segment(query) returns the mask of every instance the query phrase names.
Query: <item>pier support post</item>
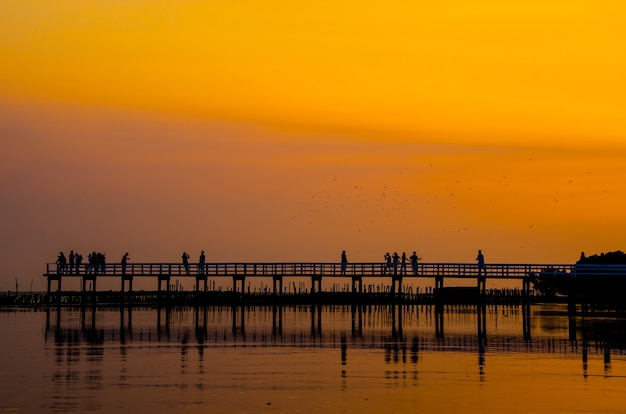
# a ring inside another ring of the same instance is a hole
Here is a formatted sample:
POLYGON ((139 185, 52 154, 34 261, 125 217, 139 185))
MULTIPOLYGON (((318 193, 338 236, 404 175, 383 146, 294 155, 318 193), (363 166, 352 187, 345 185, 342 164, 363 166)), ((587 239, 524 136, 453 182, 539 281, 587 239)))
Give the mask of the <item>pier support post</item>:
MULTIPOLYGON (((128 281, 128 290, 129 302, 132 302, 132 292, 133 276, 131 275, 127 275, 124 273, 121 277, 121 302, 124 303, 126 299, 125 290, 125 282, 128 281)), ((123 316, 123 312, 122 310, 122 314, 123 316)))
POLYGON ((363 291, 362 278, 361 276, 353 276, 352 279, 352 293, 357 293, 357 284, 358 286, 358 292, 360 295, 363 291))
MULTIPOLYGON (((444 277, 441 275, 435 275, 435 286, 433 290, 433 295, 432 295, 435 307, 435 315, 438 315, 438 310, 443 312, 444 294, 443 285, 444 287, 444 277)), ((437 324, 439 321, 437 318, 436 320, 437 324)), ((443 321, 440 322, 443 324, 443 321)))
POLYGON ((530 297, 530 289, 531 281, 529 276, 525 276, 522 280, 522 288, 523 296, 526 300, 527 299, 530 297))
POLYGON ((95 303, 96 282, 97 278, 96 274, 84 274, 82 278, 82 296, 81 300, 84 302, 86 301, 87 291, 87 281, 91 281, 92 283, 92 290, 91 288, 93 302, 95 303))
POLYGON ((161 299, 161 293, 162 289, 161 284, 162 286, 162 281, 165 281, 166 285, 167 298, 169 301, 170 293, 170 275, 165 275, 161 274, 159 275, 158 276, 158 294, 159 302, 161 299))
POLYGON ((56 275, 48 275, 47 278, 47 290, 48 304, 50 304, 51 290, 51 282, 54 280, 58 281, 57 282, 57 291, 56 291, 58 299, 58 303, 60 304, 61 290, 61 280, 62 276, 59 274, 56 275))
POLYGON ((396 295, 396 282, 398 286, 397 294, 400 295, 402 292, 402 279, 403 279, 402 275, 395 274, 392 277, 391 295, 396 295))
POLYGON ((435 285, 433 294, 433 298, 436 304, 442 304, 444 299, 443 289, 444 283, 444 277, 440 275, 436 275, 438 276, 435 276, 435 285))
POLYGON ((122 275, 121 280, 121 291, 122 295, 124 294, 125 290, 125 282, 128 281, 128 294, 132 293, 132 289, 133 277, 132 275, 122 275))
POLYGON ((322 291, 322 276, 320 275, 313 275, 315 276, 311 276, 312 282, 312 284, 311 293, 320 292, 322 291), (316 288, 316 283, 317 285, 317 291, 316 288))
POLYGON ((486 276, 482 275, 484 276, 479 275, 477 278, 477 285, 480 297, 481 296, 485 296, 486 290, 486 276))
POLYGON ((439 290, 442 289, 443 289, 444 284, 444 280, 443 276, 436 276, 435 279, 435 289, 439 290))
POLYGON ((283 277, 281 276, 273 276, 273 294, 278 294, 282 295, 283 289, 283 277), (277 288, 277 284, 278 286, 278 291, 277 288))
POLYGON ((237 290, 237 281, 241 280, 241 293, 244 294, 245 292, 245 275, 233 275, 233 292, 234 294, 237 290))
POLYGON ((196 292, 200 291, 200 282, 203 282, 203 291, 207 291, 207 275, 196 275, 196 292))

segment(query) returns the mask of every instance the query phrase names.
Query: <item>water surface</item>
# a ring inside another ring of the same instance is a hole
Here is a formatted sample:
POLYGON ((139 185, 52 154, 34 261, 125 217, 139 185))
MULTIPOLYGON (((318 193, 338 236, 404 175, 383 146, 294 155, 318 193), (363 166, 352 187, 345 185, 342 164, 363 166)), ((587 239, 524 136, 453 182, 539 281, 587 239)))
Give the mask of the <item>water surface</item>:
POLYGON ((267 413, 296 412, 376 413, 443 412, 485 413, 516 412, 609 413, 626 412, 626 367, 624 321, 612 315, 570 317, 562 305, 534 305, 528 309, 521 306, 479 308, 472 306, 446 307, 440 313, 431 306, 389 306, 353 307, 349 306, 245 307, 215 307, 172 309, 95 309, 7 310, 0 312, 0 410, 29 413, 46 412, 203 413, 208 412, 267 413))

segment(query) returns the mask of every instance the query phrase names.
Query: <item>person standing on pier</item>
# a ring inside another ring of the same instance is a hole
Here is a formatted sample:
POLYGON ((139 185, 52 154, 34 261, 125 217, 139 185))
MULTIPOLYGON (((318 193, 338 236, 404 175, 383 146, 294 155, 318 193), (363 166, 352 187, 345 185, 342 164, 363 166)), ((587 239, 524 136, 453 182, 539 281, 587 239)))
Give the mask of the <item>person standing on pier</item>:
POLYGON ((393 258, 393 263, 394 275, 397 274, 397 269, 399 261, 399 257, 400 258, 396 251, 395 253, 394 251, 393 258))
POLYGON ((402 275, 406 275, 406 269, 407 257, 405 252, 403 252, 401 258, 401 273, 402 275))
POLYGON ((388 271, 389 273, 392 265, 391 260, 391 256, 388 251, 384 256, 385 264, 383 274, 387 274, 388 271))
POLYGON ((416 252, 414 251, 412 255, 411 254, 410 259, 412 266, 413 275, 417 275, 418 273, 418 260, 421 260, 421 258, 417 256, 416 252))
POLYGON ((104 253, 97 253, 98 263, 100 266, 101 272, 102 274, 106 274, 106 258, 104 253))
POLYGON ((75 263, 75 255, 73 251, 74 250, 71 250, 69 256, 69 274, 72 274, 75 263))
POLYGON ((481 273, 486 276, 486 272, 484 260, 484 257, 481 250, 478 250, 478 253, 476 258, 478 267, 478 276, 482 275, 481 274, 481 273))
POLYGON ((57 266, 57 273, 61 273, 61 275, 64 271, 67 263, 66 257, 65 257, 63 252, 60 252, 56 262, 57 266))
POLYGON ((198 270, 199 274, 204 274, 205 258, 205 253, 203 249, 199 258, 198 270))
POLYGON ((345 250, 343 250, 341 256, 341 274, 344 275, 345 275, 348 261, 347 260, 347 256, 345 250))
POLYGON ((122 272, 123 275, 126 274, 126 268, 129 254, 126 252, 122 258, 121 260, 122 272))
POLYGON ((94 271, 95 261, 95 252, 91 252, 93 253, 88 254, 88 264, 86 273, 89 274, 90 274, 94 271))
POLYGON ((82 255, 77 252, 76 254, 75 252, 75 260, 76 274, 78 275, 80 272, 80 267, 82 263, 83 257, 82 255))
POLYGON ((182 256, 182 260, 185 271, 188 276, 189 273, 189 264, 188 260, 190 256, 189 255, 187 252, 183 252, 182 256))

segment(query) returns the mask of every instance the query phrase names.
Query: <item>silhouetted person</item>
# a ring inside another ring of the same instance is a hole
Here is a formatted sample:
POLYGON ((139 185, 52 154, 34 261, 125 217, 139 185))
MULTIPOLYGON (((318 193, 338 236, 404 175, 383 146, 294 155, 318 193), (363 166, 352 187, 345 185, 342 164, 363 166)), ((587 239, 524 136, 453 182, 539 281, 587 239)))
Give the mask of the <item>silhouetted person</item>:
POLYGON ((417 275, 418 273, 418 260, 421 260, 421 258, 417 256, 416 252, 414 251, 412 255, 411 254, 410 259, 412 267, 413 275, 417 275))
POLYGON ((404 275, 406 274, 406 267, 407 259, 406 254, 407 253, 403 252, 401 258, 401 274, 404 275))
POLYGON ((189 255, 187 252, 183 252, 182 256, 182 260, 183 264, 186 274, 189 274, 189 264, 188 260, 190 256, 189 255))
POLYGON ((126 273, 126 269, 127 263, 129 258, 128 257, 129 254, 126 252, 123 256, 121 260, 122 274, 124 274, 126 273))
POLYGON ((484 257, 481 250, 478 250, 478 253, 476 258, 478 267, 478 276, 482 275, 481 274, 481 271, 486 277, 486 272, 484 260, 484 257))
POLYGON ((102 273, 105 274, 106 272, 106 258, 104 253, 97 253, 97 258, 98 264, 100 267, 102 273))
POLYGON ((88 273, 97 273, 96 264, 96 254, 97 253, 93 252, 92 253, 88 255, 88 273))
POLYGON ((384 274, 386 274, 388 272, 390 272, 392 265, 391 260, 391 256, 388 251, 384 256, 385 263, 385 267, 383 273, 384 274))
POLYGON ((394 251, 393 258, 393 264, 394 274, 397 274, 397 267, 399 262, 399 258, 400 258, 396 251, 395 253, 394 251))
POLYGON ((346 254, 345 250, 343 250, 341 256, 341 273, 343 276, 346 272, 347 264, 348 263, 346 254))
POLYGON ((200 274, 204 274, 205 260, 205 255, 204 251, 205 250, 201 251, 201 254, 199 258, 198 271, 200 274))
POLYGON ((100 273, 103 269, 102 268, 102 255, 100 252, 96 252, 95 255, 95 272, 96 274, 100 273))
POLYGON ((57 273, 63 273, 65 269, 67 262, 66 258, 63 252, 60 252, 56 262, 57 266, 57 273))
POLYGON ((82 263, 83 257, 81 254, 77 253, 75 253, 75 260, 76 274, 78 275, 80 272, 80 267, 82 263))
POLYGON ((69 256, 69 274, 72 274, 75 263, 75 255, 73 251, 74 250, 71 250, 69 256))

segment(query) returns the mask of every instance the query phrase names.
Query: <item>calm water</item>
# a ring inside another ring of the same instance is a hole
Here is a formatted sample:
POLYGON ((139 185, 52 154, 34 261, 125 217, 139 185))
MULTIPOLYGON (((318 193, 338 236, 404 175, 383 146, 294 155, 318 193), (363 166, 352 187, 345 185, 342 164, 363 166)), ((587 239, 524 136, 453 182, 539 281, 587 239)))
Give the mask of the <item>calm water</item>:
POLYGON ((613 317, 568 317, 565 306, 532 306, 528 312, 520 307, 487 307, 483 313, 475 307, 447 307, 440 313, 430 306, 353 308, 349 306, 307 307, 212 307, 196 309, 105 309, 33 311, 0 311, 0 411, 34 413, 40 412, 227 413, 311 413, 315 412, 366 413, 452 412, 459 413, 542 412, 626 413, 626 350, 624 321, 613 317))

